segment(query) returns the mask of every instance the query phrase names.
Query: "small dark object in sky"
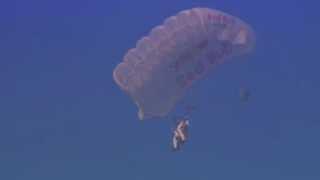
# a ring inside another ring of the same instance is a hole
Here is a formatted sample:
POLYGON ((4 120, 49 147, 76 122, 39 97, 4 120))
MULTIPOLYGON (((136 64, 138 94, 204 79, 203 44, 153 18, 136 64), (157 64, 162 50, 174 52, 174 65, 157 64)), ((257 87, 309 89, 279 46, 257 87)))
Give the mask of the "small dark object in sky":
POLYGON ((240 100, 243 102, 247 102, 249 99, 251 95, 250 91, 249 90, 245 88, 241 88, 240 91, 240 100))

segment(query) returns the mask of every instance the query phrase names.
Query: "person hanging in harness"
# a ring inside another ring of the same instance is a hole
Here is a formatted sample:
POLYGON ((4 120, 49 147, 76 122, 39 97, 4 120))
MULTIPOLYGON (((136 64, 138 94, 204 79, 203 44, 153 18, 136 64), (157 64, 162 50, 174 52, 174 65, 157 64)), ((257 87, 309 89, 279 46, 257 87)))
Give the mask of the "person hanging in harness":
POLYGON ((173 150, 175 151, 179 150, 184 143, 188 140, 188 134, 189 120, 188 120, 185 118, 184 118, 180 120, 179 121, 176 127, 173 132, 172 145, 173 150))

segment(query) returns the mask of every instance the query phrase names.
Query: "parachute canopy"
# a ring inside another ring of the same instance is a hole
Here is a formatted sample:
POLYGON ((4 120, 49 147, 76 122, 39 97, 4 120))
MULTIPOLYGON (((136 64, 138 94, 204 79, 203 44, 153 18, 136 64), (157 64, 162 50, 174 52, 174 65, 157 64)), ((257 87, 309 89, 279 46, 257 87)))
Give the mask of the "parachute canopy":
POLYGON ((246 23, 235 17, 220 11, 206 8, 195 8, 182 11, 175 16, 170 17, 165 20, 163 25, 160 25, 153 28, 148 36, 144 37, 138 41, 135 48, 129 50, 124 57, 123 62, 117 65, 113 72, 113 77, 118 86, 130 96, 131 96, 139 109, 138 115, 141 120, 150 118, 166 116, 175 106, 178 101, 182 98, 193 83, 206 75, 213 68, 229 59, 249 52, 253 49, 255 42, 255 37, 253 31, 246 23))

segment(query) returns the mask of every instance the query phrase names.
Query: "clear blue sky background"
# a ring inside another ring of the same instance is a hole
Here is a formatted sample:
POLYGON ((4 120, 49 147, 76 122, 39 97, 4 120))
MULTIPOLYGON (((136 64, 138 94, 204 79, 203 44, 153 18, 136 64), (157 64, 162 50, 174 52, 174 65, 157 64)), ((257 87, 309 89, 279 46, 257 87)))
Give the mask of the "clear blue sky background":
POLYGON ((70 1, 54 0, 1 0, 0 14, 0 180, 7 180, 144 180, 171 180, 175 179, 196 180, 320 180, 320 122, 319 107, 320 97, 319 48, 320 14, 318 1, 292 0, 270 0, 266 1, 248 0, 138 0, 77 0, 70 1), (148 33, 151 28, 163 22, 166 17, 176 14, 180 10, 192 8, 196 6, 201 6, 219 9, 236 16, 251 24, 257 35, 257 46, 255 51, 245 62, 235 61, 220 67, 206 79, 198 83, 193 100, 199 104, 199 110, 193 115, 190 142, 186 145, 181 153, 172 153, 169 148, 170 132, 170 121, 141 122, 137 118, 135 105, 116 85, 112 79, 112 69, 121 61, 126 50, 134 46, 137 40, 148 33), (239 103, 239 89, 243 84, 251 90, 252 97, 247 105, 239 103))

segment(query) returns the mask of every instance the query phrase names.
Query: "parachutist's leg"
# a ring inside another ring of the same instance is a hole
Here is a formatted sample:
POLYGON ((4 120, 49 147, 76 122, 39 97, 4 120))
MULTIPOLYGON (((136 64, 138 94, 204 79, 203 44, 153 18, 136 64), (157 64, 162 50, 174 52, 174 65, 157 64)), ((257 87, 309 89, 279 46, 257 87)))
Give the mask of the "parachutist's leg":
POLYGON ((175 151, 179 149, 178 139, 174 136, 173 138, 172 145, 172 150, 175 151))

